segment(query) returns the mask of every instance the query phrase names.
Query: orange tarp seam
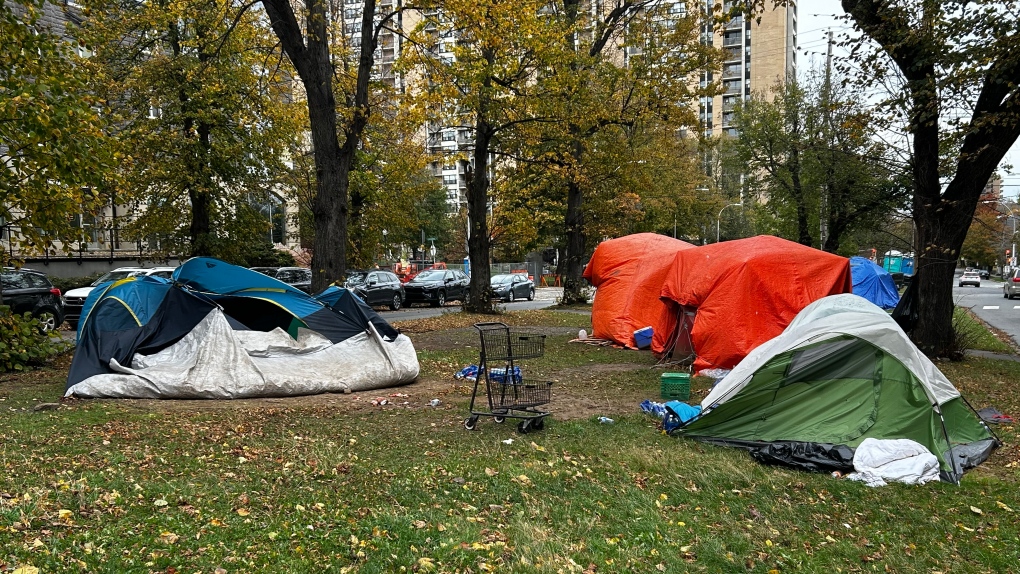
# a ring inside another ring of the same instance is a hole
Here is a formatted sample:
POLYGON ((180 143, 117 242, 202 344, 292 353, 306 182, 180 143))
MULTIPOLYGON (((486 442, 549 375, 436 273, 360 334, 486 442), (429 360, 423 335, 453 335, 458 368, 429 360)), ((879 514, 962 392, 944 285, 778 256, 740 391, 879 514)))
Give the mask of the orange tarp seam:
POLYGON ((665 308, 660 296, 662 285, 677 253, 695 247, 689 243, 658 234, 641 233, 605 241, 599 244, 584 271, 584 276, 597 290, 592 310, 592 337, 611 340, 630 348, 635 348, 633 331, 655 325, 665 308))

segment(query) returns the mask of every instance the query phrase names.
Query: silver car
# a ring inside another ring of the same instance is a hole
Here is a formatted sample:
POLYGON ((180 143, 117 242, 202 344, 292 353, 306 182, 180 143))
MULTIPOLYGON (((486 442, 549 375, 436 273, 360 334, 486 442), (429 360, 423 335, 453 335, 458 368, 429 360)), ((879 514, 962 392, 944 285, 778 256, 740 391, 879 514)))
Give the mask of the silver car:
POLYGON ((1004 294, 1004 298, 1011 299, 1020 295, 1020 268, 1015 268, 1004 277, 1004 283, 1003 288, 1004 294))

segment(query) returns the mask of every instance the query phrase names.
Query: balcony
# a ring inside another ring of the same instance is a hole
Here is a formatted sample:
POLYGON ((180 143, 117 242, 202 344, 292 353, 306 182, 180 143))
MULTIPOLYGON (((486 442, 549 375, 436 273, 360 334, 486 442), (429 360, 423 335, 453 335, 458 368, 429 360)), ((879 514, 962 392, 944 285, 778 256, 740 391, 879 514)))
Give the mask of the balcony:
POLYGON ((740 36, 732 37, 734 36, 728 36, 723 38, 723 47, 731 47, 742 46, 743 42, 743 38, 740 36))
POLYGON ((726 30, 743 29, 744 25, 744 20, 742 16, 737 16, 726 22, 725 27, 726 30))

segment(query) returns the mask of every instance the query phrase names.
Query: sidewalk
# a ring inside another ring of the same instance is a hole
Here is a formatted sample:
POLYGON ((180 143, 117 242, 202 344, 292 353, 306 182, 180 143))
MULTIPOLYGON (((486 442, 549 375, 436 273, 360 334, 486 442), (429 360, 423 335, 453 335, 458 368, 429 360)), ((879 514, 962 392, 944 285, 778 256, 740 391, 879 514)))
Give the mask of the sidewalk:
POLYGON ((964 355, 990 359, 1018 362, 1020 362, 1020 356, 1011 354, 999 353, 981 350, 967 349, 964 355))

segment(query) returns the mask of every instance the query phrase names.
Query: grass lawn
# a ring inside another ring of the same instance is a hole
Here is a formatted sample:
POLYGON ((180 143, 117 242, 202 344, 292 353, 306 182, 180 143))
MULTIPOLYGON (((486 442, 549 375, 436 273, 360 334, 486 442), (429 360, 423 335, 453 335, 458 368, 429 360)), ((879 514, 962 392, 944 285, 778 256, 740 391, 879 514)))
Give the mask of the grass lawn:
MULTIPOLYGON (((369 408, 364 397, 339 395, 263 402, 75 401, 56 410, 33 411, 34 404, 55 401, 63 391, 66 363, 24 375, 0 375, 0 462, 0 572, 154 572, 165 573, 280 572, 786 572, 1016 572, 1020 566, 1020 456, 1015 425, 994 428, 1006 444, 958 486, 943 483, 870 489, 853 481, 759 465, 743 452, 665 436, 636 407, 641 398, 658 398, 658 373, 649 354, 566 342, 590 321, 581 313, 546 311, 503 315, 505 321, 549 332, 545 357, 528 364, 557 382, 544 431, 520 436, 510 422, 500 425, 484 417, 474 433, 463 429, 470 389, 451 375, 477 355, 476 317, 457 315, 400 325, 420 350, 422 381, 393 391, 410 395, 409 403, 369 408), (442 396, 440 408, 425 407, 429 396, 442 396), (597 424, 599 413, 616 419, 615 425, 597 424)), ((1020 362, 971 358, 938 365, 978 409, 990 405, 1020 416, 1020 362)), ((709 381, 694 379, 694 396, 704 396, 709 381)))

